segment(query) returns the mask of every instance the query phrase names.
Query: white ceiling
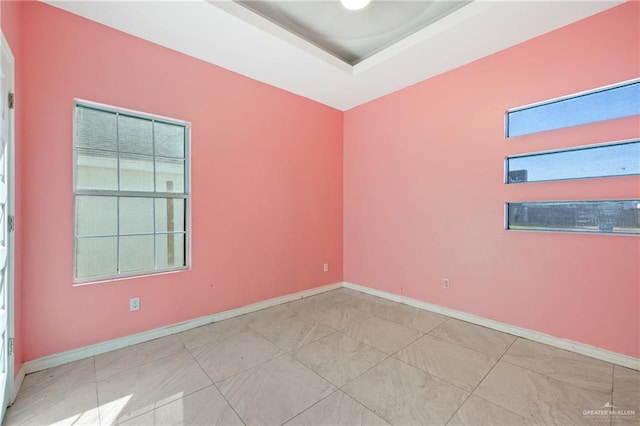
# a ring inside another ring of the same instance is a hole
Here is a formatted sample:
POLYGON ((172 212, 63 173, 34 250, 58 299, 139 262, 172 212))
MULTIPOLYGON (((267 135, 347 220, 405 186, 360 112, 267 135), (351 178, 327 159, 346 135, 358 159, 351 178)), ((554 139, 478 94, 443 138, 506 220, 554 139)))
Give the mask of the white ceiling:
POLYGON ((555 29, 621 4, 625 0, 608 0, 498 1, 476 0, 462 7, 353 65, 231 0, 193 0, 171 1, 148 0, 126 1, 83 0, 64 1, 44 0, 49 4, 125 32, 341 110, 346 110, 555 29))

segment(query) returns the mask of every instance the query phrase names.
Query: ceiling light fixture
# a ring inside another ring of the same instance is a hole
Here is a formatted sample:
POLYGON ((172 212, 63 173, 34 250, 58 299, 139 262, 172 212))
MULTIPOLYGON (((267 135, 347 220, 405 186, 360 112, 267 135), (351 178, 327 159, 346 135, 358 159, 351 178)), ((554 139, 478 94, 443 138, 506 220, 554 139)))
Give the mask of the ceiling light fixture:
POLYGON ((342 5, 346 8, 350 10, 358 10, 362 9, 367 6, 370 2, 372 0, 341 0, 342 5))

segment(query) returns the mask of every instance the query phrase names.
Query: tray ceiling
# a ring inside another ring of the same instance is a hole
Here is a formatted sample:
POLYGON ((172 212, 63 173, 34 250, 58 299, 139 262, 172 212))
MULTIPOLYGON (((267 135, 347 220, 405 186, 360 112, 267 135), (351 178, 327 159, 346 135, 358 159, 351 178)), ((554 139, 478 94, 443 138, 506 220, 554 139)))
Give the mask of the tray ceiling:
POLYGON ((621 4, 624 0, 587 1, 583 0, 525 1, 449 1, 389 1, 375 0, 362 11, 347 11, 334 1, 247 1, 237 2, 229 0, 131 1, 76 0, 72 1, 44 1, 54 6, 133 35, 341 110, 346 110, 540 35, 621 4))

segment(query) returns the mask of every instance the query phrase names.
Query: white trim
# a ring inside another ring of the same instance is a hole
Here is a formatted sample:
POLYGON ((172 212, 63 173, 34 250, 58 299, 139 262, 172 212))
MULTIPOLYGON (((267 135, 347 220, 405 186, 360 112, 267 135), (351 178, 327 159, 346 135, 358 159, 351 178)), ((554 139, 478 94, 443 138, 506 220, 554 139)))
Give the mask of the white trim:
POLYGON ((622 81, 591 89, 570 94, 546 100, 536 102, 521 106, 508 109, 505 114, 507 114, 544 105, 546 104, 550 104, 583 96, 630 85, 635 84, 640 82, 640 77, 628 80, 622 81))
POLYGON ((21 387, 26 374, 25 371, 24 364, 23 364, 17 374, 14 380, 11 392, 9 403, 9 406, 13 404, 18 394, 20 387, 21 387))
POLYGON ((640 359, 575 341, 560 338, 528 329, 485 318, 472 314, 398 295, 348 282, 343 282, 344 287, 389 300, 447 316, 478 325, 548 345, 632 369, 640 370, 640 359))
MULTIPOLYGON (((15 349, 9 353, 8 342, 15 337, 15 230, 10 232, 5 222, 6 247, 8 256, 5 267, 7 271, 5 288, 6 302, 5 310, 7 314, 6 317, 5 340, 2 344, 6 354, 6 381, 2 390, 2 407, 0 407, 0 423, 6 414, 7 405, 11 403, 14 389, 16 389, 15 364, 15 349)), ((15 159, 16 109, 21 99, 16 99, 13 110, 7 107, 7 115, 6 122, 9 127, 6 154, 7 158, 6 167, 7 194, 5 218, 15 215, 15 159)), ((8 86, 6 92, 15 94, 16 61, 4 32, 0 28, 0 54, 6 54, 9 61, 9 69, 3 71, 7 73, 7 80, 8 86)), ((0 96, 6 96, 3 92, 0 96)))
MULTIPOLYGON (((622 145, 640 142, 640 138, 630 138, 632 139, 627 139, 588 144, 573 146, 569 146, 561 148, 517 154, 510 156, 506 156, 505 160, 542 155, 567 152, 612 146, 622 145)), ((557 180, 567 180, 566 178, 564 179, 554 179, 557 180)), ((542 181, 531 181, 534 182, 544 182, 542 181)), ((609 177, 607 176, 597 176, 600 177, 609 177)), ((624 175, 615 175, 618 176, 626 176, 624 175)))
POLYGON ((191 329, 215 322, 249 313, 332 290, 343 287, 343 282, 338 282, 278 297, 218 313, 201 317, 175 324, 150 330, 132 335, 114 339, 92 345, 66 351, 30 361, 24 363, 22 368, 23 374, 28 374, 108 352, 191 329))
POLYGON ((636 370, 640 370, 640 359, 606 350, 582 343, 556 337, 542 333, 492 320, 468 313, 371 288, 348 282, 338 282, 282 296, 226 311, 124 337, 111 340, 93 345, 67 351, 30 361, 24 363, 15 379, 12 395, 13 400, 17 394, 25 374, 31 373, 144 342, 191 329, 211 323, 238 316, 343 287, 461 320, 580 354, 636 370))

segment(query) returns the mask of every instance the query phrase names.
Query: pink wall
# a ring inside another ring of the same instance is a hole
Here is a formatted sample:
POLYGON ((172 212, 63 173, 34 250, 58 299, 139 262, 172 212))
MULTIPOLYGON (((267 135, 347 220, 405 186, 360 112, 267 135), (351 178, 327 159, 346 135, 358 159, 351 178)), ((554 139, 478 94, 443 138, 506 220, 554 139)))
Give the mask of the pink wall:
POLYGON ((508 108, 639 76, 638 3, 627 4, 346 112, 340 112, 39 3, 28 3, 9 12, 3 3, 2 20, 23 14, 25 23, 14 35, 20 48, 18 83, 20 115, 18 158, 20 197, 19 253, 25 256, 19 288, 18 342, 23 344, 19 360, 28 360, 224 310, 273 297, 342 280, 344 211, 344 279, 350 281, 639 357, 638 295, 640 246, 636 237, 505 232, 502 228, 505 201, 564 199, 639 198, 638 177, 511 185, 502 184, 503 159, 508 155, 640 136, 637 117, 505 140, 503 136, 503 113, 508 108), (190 271, 73 288, 72 101, 75 97, 187 120, 192 123, 192 267, 190 271), (143 310, 130 314, 127 299, 140 295, 143 310), (441 289, 442 277, 451 279, 451 289, 441 289), (332 265, 329 273, 321 272, 324 261, 332 265))
MULTIPOLYGON (((16 162, 15 167, 15 217, 22 218, 22 204, 24 189, 22 174, 23 168, 18 160, 23 154, 23 118, 24 105, 22 98, 24 92, 22 44, 22 2, 1 0, 0 5, 0 25, 14 57, 15 65, 15 91, 16 95, 14 133, 16 162)), ((22 274, 23 252, 22 236, 24 228, 17 224, 15 232, 14 262, 14 326, 16 338, 14 348, 14 373, 18 373, 24 359, 23 351, 22 326, 22 296, 23 278, 22 274)))
POLYGON ((345 115, 344 140, 344 280, 581 342, 639 358, 640 245, 638 237, 626 236, 509 232, 503 230, 505 202, 509 201, 640 198, 640 178, 630 177, 509 185, 503 184, 503 160, 508 155, 640 137, 640 119, 633 117, 505 140, 503 118, 507 109, 640 76, 639 2, 623 5, 348 111, 345 115), (442 278, 450 278, 451 288, 442 289, 442 278))
POLYGON ((342 147, 343 113, 37 2, 24 5, 24 80, 30 82, 24 89, 24 146, 18 162, 24 170, 24 246, 26 259, 23 274, 23 322, 24 356, 27 360, 131 334, 342 280, 342 147), (186 120, 192 122, 192 267, 190 271, 73 288, 73 222, 72 109, 74 97, 186 120), (141 311, 129 313, 128 302, 132 296, 141 296, 141 311), (323 273, 322 263, 330 262, 330 272, 323 273))

